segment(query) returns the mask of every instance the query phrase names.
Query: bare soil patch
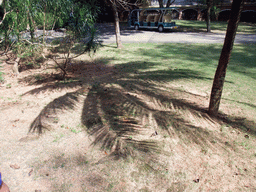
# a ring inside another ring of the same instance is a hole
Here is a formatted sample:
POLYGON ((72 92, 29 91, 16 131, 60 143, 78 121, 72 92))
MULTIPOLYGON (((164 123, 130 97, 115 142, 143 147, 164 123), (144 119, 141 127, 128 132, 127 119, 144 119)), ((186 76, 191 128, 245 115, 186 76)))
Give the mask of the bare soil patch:
POLYGON ((124 75, 113 66, 104 65, 100 61, 86 62, 78 61, 69 66, 68 78, 64 81, 58 80, 58 72, 47 62, 38 69, 28 69, 15 76, 12 71, 12 65, 4 62, 3 67, 5 82, 0 85, 0 114, 0 168, 3 179, 13 191, 99 191, 256 191, 256 177, 255 120, 242 117, 238 108, 239 118, 235 116, 233 110, 231 117, 228 104, 219 117, 209 117, 206 112, 208 104, 208 98, 196 90, 182 91, 173 85, 163 87, 155 82, 143 82, 124 75), (43 132, 40 137, 35 131, 43 132))

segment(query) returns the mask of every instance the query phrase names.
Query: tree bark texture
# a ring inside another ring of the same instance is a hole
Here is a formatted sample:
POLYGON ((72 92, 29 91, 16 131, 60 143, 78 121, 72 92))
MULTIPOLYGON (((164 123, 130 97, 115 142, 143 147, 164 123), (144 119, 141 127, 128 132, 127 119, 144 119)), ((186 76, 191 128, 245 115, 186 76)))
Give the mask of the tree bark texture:
POLYGON ((115 28, 116 38, 117 48, 119 48, 119 49, 123 47, 122 45, 120 31, 119 20, 117 7, 115 3, 112 3, 112 8, 114 16, 115 22, 115 28))
POLYGON ((226 71, 230 58, 235 38, 236 32, 238 25, 244 0, 233 0, 231 11, 230 19, 229 20, 224 43, 222 51, 220 57, 217 69, 215 75, 212 88, 210 102, 208 112, 211 115, 217 115, 219 109, 222 92, 226 73, 226 71))

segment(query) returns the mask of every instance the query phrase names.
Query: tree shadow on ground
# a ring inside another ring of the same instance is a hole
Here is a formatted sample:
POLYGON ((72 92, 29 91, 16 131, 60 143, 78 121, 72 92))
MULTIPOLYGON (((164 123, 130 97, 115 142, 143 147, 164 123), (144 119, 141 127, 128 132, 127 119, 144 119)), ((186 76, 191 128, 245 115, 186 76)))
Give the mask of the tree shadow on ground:
MULTIPOLYGON (((75 71, 70 71, 70 77, 75 79, 79 77, 82 79, 82 84, 74 91, 66 94, 54 100, 47 105, 43 109, 30 126, 30 132, 37 132, 40 134, 49 129, 47 123, 56 116, 58 112, 68 108, 73 109, 80 97, 84 97, 81 119, 82 124, 85 125, 85 131, 94 137, 93 145, 100 145, 102 149, 110 151, 111 155, 117 158, 131 156, 135 157, 137 152, 148 153, 159 153, 164 152, 161 143, 166 137, 175 138, 188 145, 195 144, 199 146, 203 149, 208 148, 215 150, 217 148, 234 150, 234 146, 222 138, 220 134, 214 134, 213 130, 217 130, 221 125, 228 125, 247 132, 249 128, 251 134, 256 135, 256 126, 255 122, 244 120, 238 121, 236 117, 232 117, 222 114, 216 117, 211 117, 207 114, 207 110, 201 106, 183 99, 185 93, 189 97, 195 97, 195 95, 173 88, 167 90, 159 85, 171 80, 188 78, 195 79, 205 78, 199 72, 191 70, 167 71, 161 70, 153 72, 140 72, 140 69, 145 69, 154 66, 154 63, 148 62, 123 63, 116 67, 109 67, 106 60, 105 63, 80 64, 79 70, 75 71)), ((35 94, 55 87, 44 83, 43 86, 30 91, 25 94, 35 94)), ((62 86, 70 87, 69 83, 62 86)))

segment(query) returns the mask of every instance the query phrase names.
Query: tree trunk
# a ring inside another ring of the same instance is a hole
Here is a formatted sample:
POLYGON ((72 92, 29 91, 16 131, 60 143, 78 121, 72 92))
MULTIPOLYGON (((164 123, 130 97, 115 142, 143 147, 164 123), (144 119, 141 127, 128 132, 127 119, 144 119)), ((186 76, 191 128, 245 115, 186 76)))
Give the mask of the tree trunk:
POLYGON ((163 5, 163 0, 158 0, 159 4, 159 7, 161 8, 165 7, 163 5))
POLYGON ((17 41, 20 42, 20 36, 19 25, 21 22, 19 20, 19 13, 17 10, 16 14, 16 18, 17 26, 16 30, 17 36, 17 41))
POLYGON ((112 2, 112 6, 115 22, 115 28, 116 38, 117 48, 121 49, 123 47, 122 45, 120 31, 119 21, 118 12, 116 5, 113 3, 112 2))
POLYGON ((232 4, 230 19, 229 20, 225 39, 222 51, 220 57, 217 69, 215 75, 211 93, 211 95, 208 113, 211 115, 217 115, 219 108, 222 93, 226 72, 226 71, 230 58, 236 33, 236 32, 238 25, 244 0, 234 0, 232 4))
POLYGON ((4 40, 5 44, 5 51, 6 53, 9 47, 10 41, 8 31, 5 31, 4 35, 5 41, 4 40))
POLYGON ((46 5, 45 5, 43 14, 44 16, 43 30, 43 46, 45 43, 45 35, 46 21, 46 5))
POLYGON ((3 4, 2 9, 3 7, 3 13, 4 11, 2 18, 2 20, 0 22, 0 26, 2 24, 7 14, 11 12, 9 11, 10 12, 6 12, 6 4, 5 0, 2 0, 4 1, 0 3, 0 5, 3 4))
POLYGON ((166 6, 166 8, 170 7, 170 5, 172 5, 175 1, 176 0, 170 1, 172 0, 168 0, 166 6))
POLYGON ((207 32, 211 33, 209 32, 211 32, 210 23, 210 15, 212 4, 212 0, 207 0, 207 16, 206 20, 207 28, 207 32))
POLYGON ((29 14, 29 25, 30 31, 31 41, 34 42, 34 34, 35 30, 33 24, 32 18, 30 14, 31 13, 27 13, 29 14))

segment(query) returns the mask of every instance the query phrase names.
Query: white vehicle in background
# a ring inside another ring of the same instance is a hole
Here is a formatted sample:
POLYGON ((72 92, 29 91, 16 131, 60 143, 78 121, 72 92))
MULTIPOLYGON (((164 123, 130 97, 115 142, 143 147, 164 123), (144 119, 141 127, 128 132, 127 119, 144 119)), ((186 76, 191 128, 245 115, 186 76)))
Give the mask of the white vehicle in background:
POLYGON ((178 28, 178 27, 175 22, 172 21, 173 15, 173 11, 177 9, 175 8, 169 7, 171 8, 154 8, 140 9, 136 9, 132 10, 129 16, 128 21, 128 26, 135 29, 135 30, 142 29, 158 29, 159 32, 163 32, 166 29, 174 29, 178 28))

